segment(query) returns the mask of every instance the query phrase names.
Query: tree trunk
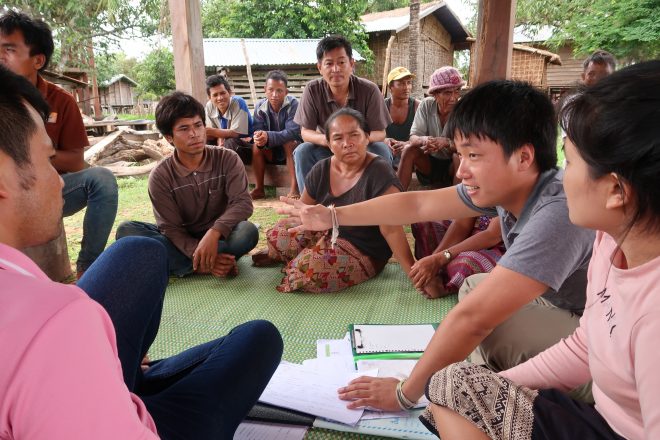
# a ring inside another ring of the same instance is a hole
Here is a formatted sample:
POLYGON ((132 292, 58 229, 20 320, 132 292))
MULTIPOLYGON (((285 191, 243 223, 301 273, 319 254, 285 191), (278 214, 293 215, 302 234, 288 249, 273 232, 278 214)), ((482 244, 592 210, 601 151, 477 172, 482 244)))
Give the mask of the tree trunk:
POLYGON ((423 73, 418 71, 418 51, 420 40, 419 18, 420 4, 420 0, 410 0, 410 15, 409 38, 409 70, 417 76, 413 80, 412 96, 418 98, 423 98, 422 81, 424 82, 423 73))

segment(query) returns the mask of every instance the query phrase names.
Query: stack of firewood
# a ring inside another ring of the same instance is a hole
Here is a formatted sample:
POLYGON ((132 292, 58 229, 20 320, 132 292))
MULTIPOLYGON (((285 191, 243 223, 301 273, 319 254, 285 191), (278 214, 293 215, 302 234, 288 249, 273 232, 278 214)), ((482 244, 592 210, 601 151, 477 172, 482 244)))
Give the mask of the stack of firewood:
POLYGON ((85 152, 84 156, 86 161, 92 166, 103 166, 111 170, 117 176, 132 176, 148 174, 157 164, 161 160, 173 153, 174 148, 156 132, 148 131, 144 132, 127 129, 120 129, 97 142, 85 152))

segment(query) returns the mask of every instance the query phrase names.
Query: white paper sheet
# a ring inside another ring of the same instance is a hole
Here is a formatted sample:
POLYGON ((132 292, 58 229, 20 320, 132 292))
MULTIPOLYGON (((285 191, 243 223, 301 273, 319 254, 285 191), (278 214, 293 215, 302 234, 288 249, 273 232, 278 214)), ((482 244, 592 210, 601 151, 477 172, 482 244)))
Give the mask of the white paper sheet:
POLYGON ((303 426, 287 425, 275 424, 259 422, 243 422, 238 427, 233 439, 238 440, 303 440, 308 428, 303 426))
POLYGON ((337 389, 345 385, 351 380, 352 376, 343 371, 321 371, 300 365, 282 362, 274 374, 271 380, 259 399, 262 402, 322 417, 350 425, 355 425, 363 414, 363 409, 353 410, 346 408, 346 403, 338 398, 337 389))

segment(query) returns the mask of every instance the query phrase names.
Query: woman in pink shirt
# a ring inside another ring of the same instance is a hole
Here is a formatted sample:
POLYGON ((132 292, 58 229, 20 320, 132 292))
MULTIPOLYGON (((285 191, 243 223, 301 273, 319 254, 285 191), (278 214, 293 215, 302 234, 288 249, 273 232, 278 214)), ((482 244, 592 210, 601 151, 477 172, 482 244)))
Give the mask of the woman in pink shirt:
POLYGON ((561 124, 567 135, 564 146, 567 160, 564 185, 571 220, 574 224, 598 231, 589 268, 586 308, 575 333, 528 361, 498 375, 482 367, 466 363, 453 364, 433 375, 427 386, 427 396, 432 403, 422 417, 423 422, 443 439, 622 439, 660 438, 660 377, 657 373, 660 359, 657 343, 660 335, 660 171, 660 60, 631 66, 611 75, 571 99, 561 111, 561 124), (594 405, 573 400, 564 393, 593 379, 594 405))

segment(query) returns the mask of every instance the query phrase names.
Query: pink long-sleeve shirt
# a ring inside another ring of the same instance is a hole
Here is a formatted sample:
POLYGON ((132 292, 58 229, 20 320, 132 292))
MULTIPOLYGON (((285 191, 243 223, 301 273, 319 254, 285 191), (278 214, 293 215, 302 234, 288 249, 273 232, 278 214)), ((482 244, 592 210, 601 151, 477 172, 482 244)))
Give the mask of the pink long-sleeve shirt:
POLYGON ((658 343, 660 339, 660 256, 640 266, 630 269, 621 269, 622 258, 615 242, 609 235, 598 232, 588 273, 587 302, 579 327, 572 335, 528 361, 501 374, 517 383, 534 389, 555 388, 567 391, 593 378, 593 394, 597 410, 617 433, 629 439, 660 439, 660 351, 658 343))
POLYGON ((113 326, 105 310, 77 287, 52 282, 27 256, 10 247, 0 243, 0 439, 81 439, 157 439, 155 424, 141 400, 126 388, 117 354, 116 340, 113 326))

